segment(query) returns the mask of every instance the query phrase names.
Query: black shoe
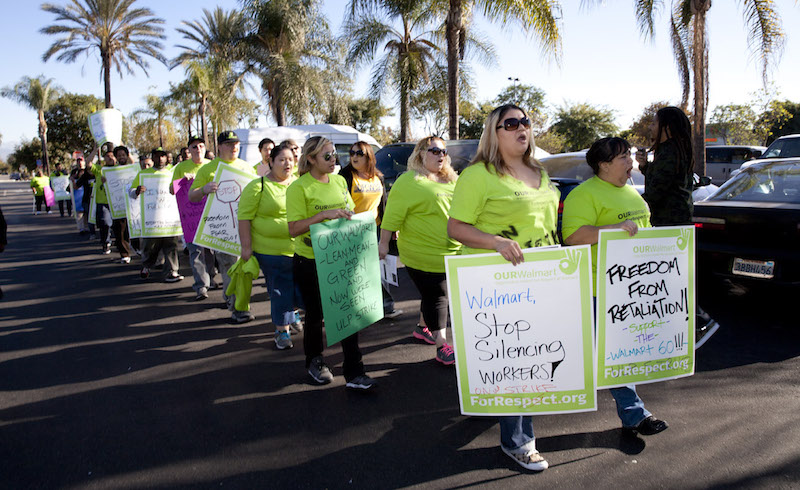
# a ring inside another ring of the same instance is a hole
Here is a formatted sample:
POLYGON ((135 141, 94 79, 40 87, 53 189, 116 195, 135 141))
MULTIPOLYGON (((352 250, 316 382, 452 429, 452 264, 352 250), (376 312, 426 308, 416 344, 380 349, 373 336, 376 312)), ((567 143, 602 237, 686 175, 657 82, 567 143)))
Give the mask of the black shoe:
POLYGON ((636 426, 631 428, 623 427, 623 432, 629 435, 634 435, 637 433, 643 435, 655 435, 667 429, 668 425, 666 421, 660 420, 651 415, 646 418, 636 426))

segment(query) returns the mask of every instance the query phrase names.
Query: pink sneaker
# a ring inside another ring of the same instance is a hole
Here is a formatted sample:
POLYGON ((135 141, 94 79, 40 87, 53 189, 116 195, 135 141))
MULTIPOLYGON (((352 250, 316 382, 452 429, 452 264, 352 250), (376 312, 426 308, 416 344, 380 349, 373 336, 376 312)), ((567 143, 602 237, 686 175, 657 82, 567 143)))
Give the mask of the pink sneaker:
POLYGON ((445 365, 451 365, 455 362, 453 349, 450 345, 445 343, 437 349, 435 360, 445 365))
POLYGON ((435 339, 433 335, 427 326, 423 327, 419 325, 417 325, 412 333, 413 337, 414 337, 427 343, 433 345, 436 343, 435 339))

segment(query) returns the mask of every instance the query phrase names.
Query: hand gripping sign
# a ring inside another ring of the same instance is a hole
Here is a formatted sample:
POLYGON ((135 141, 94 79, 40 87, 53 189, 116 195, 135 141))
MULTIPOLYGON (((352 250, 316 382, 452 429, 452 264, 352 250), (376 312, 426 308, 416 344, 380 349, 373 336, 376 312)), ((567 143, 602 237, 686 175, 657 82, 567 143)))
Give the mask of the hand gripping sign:
POLYGON ((215 181, 218 185, 217 191, 209 195, 193 241, 197 245, 212 249, 227 254, 237 256, 241 255, 241 245, 238 230, 238 207, 241 190, 253 179, 254 175, 224 163, 220 162, 215 173, 215 181))
POLYGON ((634 238, 622 231, 601 231, 598 244, 597 305, 598 331, 597 358, 598 388, 610 388, 634 384, 649 383, 693 375, 694 371, 695 271, 694 227, 688 226, 639 229, 634 238))
POLYGON ((528 415, 596 411, 596 397, 593 354, 593 337, 590 250, 589 246, 524 250, 525 262, 514 267, 497 253, 445 257, 461 413, 468 415, 528 415))

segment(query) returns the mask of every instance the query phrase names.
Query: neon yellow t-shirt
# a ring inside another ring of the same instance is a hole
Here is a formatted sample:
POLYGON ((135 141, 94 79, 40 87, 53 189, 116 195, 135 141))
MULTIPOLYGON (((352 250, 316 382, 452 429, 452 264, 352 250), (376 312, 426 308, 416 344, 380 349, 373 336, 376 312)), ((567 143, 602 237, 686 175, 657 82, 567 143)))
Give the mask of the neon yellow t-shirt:
MULTIPOLYGON (((346 181, 342 176, 335 174, 329 174, 329 183, 321 183, 309 173, 305 173, 292 183, 289 187, 286 195, 287 221, 290 222, 303 220, 311 217, 322 211, 333 209, 354 209, 354 203, 347 189, 346 181)), ((295 238, 295 253, 309 259, 314 259, 310 231, 295 238)))
POLYGON ((197 172, 190 188, 192 190, 202 187, 208 183, 213 181, 219 164, 221 162, 253 175, 255 178, 256 174, 252 166, 243 160, 237 158, 231 162, 223 161, 218 157, 203 165, 197 172))
POLYGON ((185 177, 189 180, 192 180, 202 166, 210 161, 210 160, 203 158, 201 163, 197 164, 192 159, 185 160, 177 164, 173 169, 173 181, 185 177))
POLYGON ((37 176, 31 178, 30 185, 34 191, 36 196, 44 196, 44 187, 49 186, 50 184, 50 180, 48 176, 37 176))
POLYGON ((98 204, 108 204, 108 201, 104 186, 102 182, 102 171, 103 165, 97 164, 93 164, 90 168, 91 173, 94 175, 96 180, 95 185, 96 189, 95 198, 95 202, 98 204))
POLYGON ((141 181, 140 176, 144 174, 165 175, 172 175, 172 168, 166 166, 158 171, 154 166, 149 168, 141 170, 137 174, 131 184, 131 189, 135 189, 139 186, 141 181))
POLYGON ((359 213, 369 211, 373 213, 376 219, 376 223, 380 224, 378 218, 378 210, 384 190, 380 179, 377 175, 370 179, 361 179, 355 171, 352 175, 352 185, 349 190, 355 205, 354 213, 359 213))
POLYGON ((289 185, 274 182, 266 177, 252 180, 243 190, 239 201, 238 214, 239 220, 251 220, 251 230, 252 250, 258 254, 292 256, 294 252, 294 239, 289 235, 286 208, 286 195, 289 185))
MULTIPOLYGON (((650 213, 648 205, 635 189, 629 185, 618 187, 595 176, 573 189, 566 198, 562 215, 562 235, 565 240, 584 225, 595 226, 603 226, 619 223, 625 220, 629 219, 642 228, 650 227, 650 213)), ((593 285, 596 284, 597 243, 591 245, 592 261, 593 285)))
POLYGON ((456 181, 448 183, 438 183, 418 174, 412 170, 400 176, 390 190, 381 228, 388 231, 399 231, 398 240, 398 248, 401 260, 406 266, 423 271, 441 273, 445 272, 444 256, 457 254, 461 244, 449 238, 447 231, 448 214, 456 185, 456 181))
MULTIPOLYGON (((540 185, 538 189, 531 188, 523 182, 509 175, 499 176, 491 165, 489 171, 483 163, 479 162, 466 168, 462 173, 457 183, 450 211, 450 217, 474 226, 479 230, 492 235, 502 236, 516 241, 522 249, 558 244, 557 231, 557 216, 560 193, 550 180, 546 171, 542 168, 540 185)), ((477 249, 463 246, 461 253, 468 254, 496 252, 495 250, 477 249)))

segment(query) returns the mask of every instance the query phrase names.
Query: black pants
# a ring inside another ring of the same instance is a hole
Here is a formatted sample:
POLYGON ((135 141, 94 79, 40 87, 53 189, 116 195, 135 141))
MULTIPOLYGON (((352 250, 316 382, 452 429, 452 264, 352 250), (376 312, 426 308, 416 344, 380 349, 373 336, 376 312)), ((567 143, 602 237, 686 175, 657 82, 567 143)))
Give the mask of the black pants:
POLYGON ((72 201, 70 200, 59 200, 58 203, 59 211, 61 216, 63 217, 64 216, 64 212, 65 202, 68 212, 68 213, 71 217, 72 213, 72 201))
POLYGON ((448 304, 446 278, 446 273, 441 273, 427 272, 419 270, 406 266, 406 270, 420 293, 421 297, 420 311, 429 330, 433 332, 447 328, 448 312, 448 304))
POLYGON ((112 229, 115 239, 116 247, 121 257, 129 257, 131 254, 130 238, 126 218, 121 218, 119 219, 113 219, 112 224, 112 229))
MULTIPOLYGON (((304 350, 306 358, 306 368, 310 365, 312 359, 322 355, 324 349, 323 340, 323 315, 315 261, 295 254, 294 258, 293 269, 295 281, 298 285, 305 305, 304 340, 304 350)), ((358 343, 358 332, 340 341, 344 357, 343 368, 345 379, 349 381, 358 376, 364 374, 364 369, 361 352, 358 343)))
POLYGON ((45 204, 46 211, 50 212, 50 207, 46 205, 45 197, 44 195, 38 196, 40 195, 35 195, 35 203, 36 211, 40 213, 42 206, 42 204, 45 204))

